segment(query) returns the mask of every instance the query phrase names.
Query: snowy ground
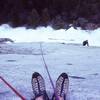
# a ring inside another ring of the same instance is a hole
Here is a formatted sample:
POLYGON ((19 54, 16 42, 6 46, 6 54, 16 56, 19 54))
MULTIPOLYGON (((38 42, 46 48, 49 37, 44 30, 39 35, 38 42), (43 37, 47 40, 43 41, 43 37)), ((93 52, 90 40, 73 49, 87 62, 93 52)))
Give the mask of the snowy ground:
MULTIPOLYGON (((49 69, 51 77, 52 77, 54 83, 59 75, 63 72, 64 72, 68 73, 70 82, 69 87, 68 100, 100 100, 100 48, 91 46, 92 47, 84 47, 80 45, 61 43, 47 43, 43 42, 42 45, 45 59, 49 69)), ((45 67, 44 67, 41 55, 40 48, 40 43, 38 42, 34 42, 29 43, 24 43, 4 44, 0 44, 0 76, 4 77, 4 78, 16 88, 27 100, 30 100, 33 96, 31 84, 31 77, 32 73, 36 71, 38 72, 44 77, 47 91, 50 97, 52 96, 53 90, 49 81, 45 67)), ((8 87, 4 85, 4 84, 0 79, 0 100, 20 100, 8 87)))
MULTIPOLYGON (((31 80, 31 76, 33 72, 38 72, 44 77, 46 86, 46 89, 49 96, 51 98, 53 91, 51 84, 50 84, 48 76, 42 60, 40 49, 40 41, 42 44, 45 59, 51 76, 54 83, 59 75, 63 72, 64 72, 68 73, 70 82, 69 87, 68 100, 100 100, 100 47, 100 29, 98 29, 94 31, 84 31, 79 29, 77 30, 71 28, 68 30, 54 30, 50 27, 44 28, 45 27, 39 28, 35 29, 37 30, 29 29, 24 28, 26 27, 12 28, 5 24, 0 26, 0 38, 10 38, 16 42, 12 44, 8 43, 4 43, 0 44, 0 76, 1 76, 5 79, 21 93, 26 99, 26 100, 30 100, 34 95, 32 92, 31 80), (83 40, 85 40, 88 39, 89 41, 90 47, 83 47, 82 44, 83 40)), ((0 79, 0 100, 20 100, 20 98, 13 93, 0 79)))

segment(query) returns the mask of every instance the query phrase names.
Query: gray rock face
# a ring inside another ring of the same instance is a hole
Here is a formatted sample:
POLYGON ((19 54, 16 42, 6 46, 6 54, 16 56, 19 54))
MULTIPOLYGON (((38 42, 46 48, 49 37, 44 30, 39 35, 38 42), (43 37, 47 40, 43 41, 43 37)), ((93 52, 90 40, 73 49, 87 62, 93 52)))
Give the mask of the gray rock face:
POLYGON ((12 39, 8 38, 0 38, 0 43, 11 42, 13 43, 14 41, 12 39))

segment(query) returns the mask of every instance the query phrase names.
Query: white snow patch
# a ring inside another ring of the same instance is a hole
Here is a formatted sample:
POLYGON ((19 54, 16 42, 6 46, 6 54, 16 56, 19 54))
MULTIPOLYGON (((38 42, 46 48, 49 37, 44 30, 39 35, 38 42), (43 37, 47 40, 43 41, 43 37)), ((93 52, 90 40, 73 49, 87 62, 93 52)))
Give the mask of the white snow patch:
POLYGON ((66 30, 63 29, 57 30, 52 29, 50 26, 46 27, 39 27, 36 29, 26 29, 25 27, 11 28, 9 25, 5 24, 3 25, 1 25, 0 28, 0 37, 3 38, 5 37, 10 38, 16 42, 57 42, 72 43, 76 43, 80 44, 81 42, 81 45, 84 40, 89 40, 90 47, 91 46, 100 46, 100 33, 99 35, 100 30, 100 29, 99 29, 92 31, 87 31, 81 30, 79 27, 77 30, 72 27, 70 29, 66 30))

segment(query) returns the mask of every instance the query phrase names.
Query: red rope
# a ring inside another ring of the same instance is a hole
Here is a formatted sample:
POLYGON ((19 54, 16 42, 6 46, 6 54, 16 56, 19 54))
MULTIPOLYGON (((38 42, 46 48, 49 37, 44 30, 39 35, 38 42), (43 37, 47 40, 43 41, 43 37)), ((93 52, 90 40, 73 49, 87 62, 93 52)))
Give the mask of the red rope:
POLYGON ((12 90, 17 96, 21 98, 21 100, 26 100, 16 89, 7 82, 4 78, 0 76, 0 79, 12 90))
POLYGON ((58 96, 56 92, 56 90, 53 83, 52 79, 49 72, 48 67, 46 63, 45 59, 43 55, 42 44, 40 42, 40 47, 42 59, 43 59, 44 65, 46 69, 47 73, 49 77, 49 79, 53 88, 56 98, 56 100, 59 100, 58 96))

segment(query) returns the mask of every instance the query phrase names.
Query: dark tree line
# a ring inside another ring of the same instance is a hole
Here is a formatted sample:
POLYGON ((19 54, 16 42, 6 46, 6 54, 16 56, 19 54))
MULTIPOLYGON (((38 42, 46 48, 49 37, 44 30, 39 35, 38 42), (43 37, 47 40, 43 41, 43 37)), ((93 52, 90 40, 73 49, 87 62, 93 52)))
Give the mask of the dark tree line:
POLYGON ((67 29, 71 26, 73 26, 75 28, 80 27, 83 29, 95 29, 99 27, 100 27, 100 12, 99 14, 100 8, 100 0, 0 0, 0 24, 7 23, 14 27, 21 26, 25 26, 28 28, 35 28, 38 26, 45 26, 50 25, 54 28, 56 29, 63 28, 67 29))

